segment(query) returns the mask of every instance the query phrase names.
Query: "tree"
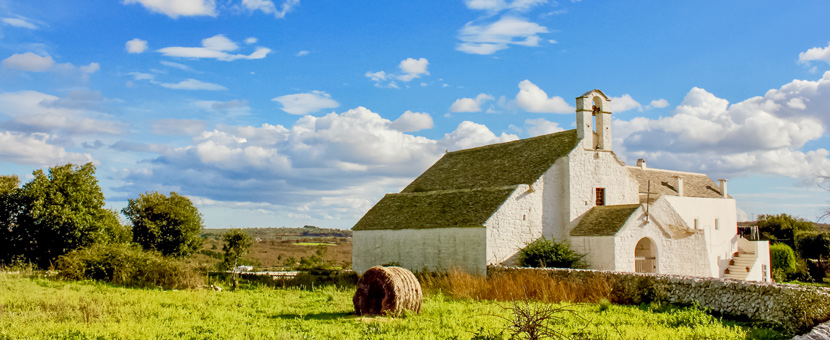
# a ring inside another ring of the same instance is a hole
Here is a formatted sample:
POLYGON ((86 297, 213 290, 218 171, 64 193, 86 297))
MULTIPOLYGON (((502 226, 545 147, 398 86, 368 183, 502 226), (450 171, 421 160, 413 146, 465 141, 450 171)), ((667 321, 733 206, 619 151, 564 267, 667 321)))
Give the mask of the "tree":
MULTIPOLYGON (((829 192, 830 192, 830 176, 820 176, 820 181, 819 186, 829 192)), ((828 205, 822 212, 818 219, 819 222, 824 219, 830 217, 830 205, 828 205)))
POLYGON ((18 181, 15 175, 2 180, 4 189, 12 188, 3 194, 0 220, 7 248, 4 254, 4 262, 19 257, 35 263, 42 268, 48 267, 57 257, 70 251, 88 246, 98 242, 118 242, 125 232, 114 212, 104 208, 104 195, 94 175, 96 169, 91 162, 81 166, 69 164, 49 168, 48 176, 42 169, 33 172, 34 178, 20 188, 15 188, 18 181))
POLYGON ((796 272, 797 268, 797 260, 793 249, 784 243, 778 243, 770 245, 770 255, 771 265, 776 282, 777 281, 781 282, 786 281, 788 275, 796 272))
POLYGON ((830 258, 830 233, 822 232, 808 232, 806 233, 802 233, 797 235, 798 252, 801 258, 806 259, 814 259, 825 260, 830 258))
POLYGON ((20 183, 18 175, 4 175, 0 177, 0 194, 8 193, 18 188, 20 183))
POLYGON ((252 239, 249 234, 239 229, 232 229, 223 235, 223 239, 224 245, 223 244, 224 261, 223 263, 224 267, 232 269, 236 267, 238 261, 249 249, 252 245, 252 239))
POLYGON ((586 266, 583 260, 585 256, 572 250, 568 244, 563 242, 559 242, 554 239, 550 240, 542 237, 520 250, 519 257, 520 266, 529 267, 547 267, 570 268, 582 268, 586 266))
POLYGON ((795 239, 797 234, 803 232, 809 232, 815 230, 811 222, 785 214, 778 215, 760 215, 758 219, 758 224, 760 235, 762 240, 768 240, 772 242, 780 242, 786 244, 793 249, 797 249, 795 239))
POLYGON ((158 251, 166 256, 181 257, 188 257, 198 250, 202 243, 200 235, 203 228, 202 217, 198 210, 187 197, 179 195, 175 192, 171 192, 169 197, 156 191, 142 194, 137 198, 128 200, 128 206, 121 211, 132 222, 132 231, 133 241, 146 250, 158 251))

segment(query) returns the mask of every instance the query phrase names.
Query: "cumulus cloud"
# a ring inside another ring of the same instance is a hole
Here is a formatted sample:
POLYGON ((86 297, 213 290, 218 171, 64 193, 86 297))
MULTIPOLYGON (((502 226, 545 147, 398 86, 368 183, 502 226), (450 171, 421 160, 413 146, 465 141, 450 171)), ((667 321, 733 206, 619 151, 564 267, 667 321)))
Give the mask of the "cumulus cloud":
MULTIPOLYGON (((511 140, 517 136, 505 134, 497 135, 482 125, 463 121, 456 130, 440 139, 432 139, 411 135, 400 130, 405 118, 393 122, 363 107, 359 107, 340 113, 331 113, 321 117, 302 116, 291 126, 264 124, 260 126, 221 126, 198 135, 189 146, 158 150, 158 156, 143 167, 125 170, 126 190, 140 192, 159 187, 176 186, 188 194, 221 205, 243 204, 273 212, 306 216, 306 220, 336 218, 342 223, 352 223, 386 193, 399 190, 443 155, 445 151, 511 140)), ((401 116, 421 120, 425 114, 412 113, 401 116)))
POLYGON ((25 164, 41 166, 49 166, 61 163, 72 163, 81 164, 94 161, 92 156, 86 153, 80 153, 68 152, 65 148, 52 144, 54 136, 46 133, 34 133, 28 134, 16 132, 4 131, 0 131, 0 163, 8 163, 25 164))
POLYGON ((548 121, 542 118, 535 119, 529 119, 524 121, 527 126, 528 135, 532 136, 536 136, 554 133, 564 131, 563 127, 560 127, 558 123, 548 121))
POLYGON ((20 54, 15 54, 3 60, 2 65, 6 68, 32 72, 42 72, 51 69, 55 64, 54 59, 50 56, 43 57, 31 52, 20 54))
POLYGON ((126 130, 123 124, 108 119, 107 115, 102 113, 103 109, 101 105, 103 98, 96 92, 77 91, 71 92, 65 97, 59 97, 35 91, 21 91, 0 93, 0 117, 5 116, 12 119, 5 121, 0 121, 0 126, 7 130, 30 133, 37 132, 53 134, 62 132, 69 135, 86 134, 120 134, 126 130))
POLYGON ((799 54, 799 63, 807 64, 812 61, 823 61, 830 64, 830 42, 827 47, 817 47, 811 48, 806 51, 799 54))
POLYGON ((317 90, 306 93, 300 93, 280 96, 272 99, 273 101, 277 101, 283 106, 282 110, 288 113, 298 115, 305 115, 311 113, 317 112, 324 109, 329 109, 339 107, 339 103, 331 98, 329 94, 323 91, 315 91, 317 90))
POLYGON ((33 23, 31 19, 25 17, 19 16, 15 17, 5 17, 0 19, 4 24, 15 27, 22 28, 30 29, 34 30, 39 28, 35 23, 33 23))
POLYGON ((128 53, 133 53, 137 54, 142 53, 148 48, 147 41, 138 38, 134 38, 134 39, 127 41, 126 44, 125 49, 126 49, 128 53))
POLYGON ((507 48, 510 45, 533 46, 538 46, 540 39, 539 34, 548 32, 547 28, 538 24, 519 17, 509 16, 505 16, 494 22, 481 24, 469 22, 459 31, 459 38, 462 42, 457 45, 456 49, 463 52, 471 54, 488 55, 507 48))
POLYGON ((611 97, 610 100, 611 112, 622 112, 630 110, 635 108, 642 112, 642 105, 633 99, 628 93, 620 97, 611 97))
POLYGON ((242 59, 252 60, 265 58, 271 51, 269 48, 261 47, 256 47, 255 51, 248 55, 227 53, 240 49, 237 44, 223 35, 219 34, 202 40, 202 47, 167 47, 157 50, 165 56, 188 58, 199 58, 215 59, 225 61, 232 61, 242 59))
POLYGON ((520 90, 516 97, 516 101, 517 105, 526 111, 537 113, 571 113, 575 112, 575 108, 571 106, 562 98, 558 96, 548 97, 547 93, 528 80, 524 80, 518 84, 520 90))
POLYGON ((168 16, 172 18, 177 18, 180 16, 216 16, 215 0, 124 0, 124 4, 130 4, 139 3, 150 11, 160 13, 168 16))
POLYGON ((654 108, 664 108, 668 106, 669 106, 669 102, 667 100, 660 98, 662 99, 653 100, 650 102, 649 107, 654 108))
POLYGON ((429 75, 429 72, 427 71, 427 67, 429 63, 426 58, 413 59, 415 58, 408 58, 400 62, 399 69, 404 73, 398 77, 398 79, 405 82, 411 81, 412 79, 419 78, 423 75, 429 75))
POLYGON ((389 126, 393 129, 404 132, 413 132, 432 128, 434 123, 432 117, 427 113, 423 113, 408 111, 406 111, 389 126))
POLYGON ((726 177, 755 174, 800 177, 808 180, 830 166, 829 151, 824 148, 802 150, 808 142, 822 138, 830 123, 826 110, 830 105, 830 71, 819 80, 815 81, 796 80, 777 89, 770 90, 763 96, 754 97, 732 105, 726 100, 699 88, 692 88, 671 116, 655 119, 639 117, 628 121, 614 120, 615 148, 632 159, 643 158, 669 168, 699 171, 726 177))
POLYGON ((458 99, 451 105, 450 110, 452 112, 481 112, 481 105, 486 101, 490 100, 494 100, 494 97, 488 94, 482 93, 474 98, 462 98, 458 99))
POLYGON ((271 0, 242 0, 242 5, 247 9, 251 11, 260 11, 266 14, 273 14, 277 18, 284 18, 286 14, 299 5, 300 1, 298 0, 285 0, 278 8, 271 0))
POLYGON ((155 121, 152 123, 151 132, 157 135, 179 135, 194 136, 198 135, 206 129, 206 122, 202 120, 188 119, 164 119, 155 121))
POLYGON ((204 82, 191 78, 191 79, 184 80, 178 83, 161 83, 160 85, 164 87, 172 89, 191 90, 208 90, 212 91, 223 90, 227 90, 227 88, 223 86, 216 84, 212 83, 204 82))

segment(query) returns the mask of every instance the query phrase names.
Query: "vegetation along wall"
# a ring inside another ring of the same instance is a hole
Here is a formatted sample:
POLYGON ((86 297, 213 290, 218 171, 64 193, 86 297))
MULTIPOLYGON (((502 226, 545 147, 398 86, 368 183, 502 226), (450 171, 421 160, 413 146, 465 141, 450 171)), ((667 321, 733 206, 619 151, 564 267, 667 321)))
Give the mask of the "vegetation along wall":
POLYGON ((817 287, 724 279, 638 273, 632 273, 574 269, 494 267, 488 267, 488 276, 513 271, 543 271, 556 280, 582 282, 603 278, 611 285, 613 301, 617 303, 634 304, 654 302, 665 302, 690 305, 696 303, 701 307, 727 315, 744 316, 754 320, 772 322, 802 334, 814 326, 830 319, 830 289, 817 287))

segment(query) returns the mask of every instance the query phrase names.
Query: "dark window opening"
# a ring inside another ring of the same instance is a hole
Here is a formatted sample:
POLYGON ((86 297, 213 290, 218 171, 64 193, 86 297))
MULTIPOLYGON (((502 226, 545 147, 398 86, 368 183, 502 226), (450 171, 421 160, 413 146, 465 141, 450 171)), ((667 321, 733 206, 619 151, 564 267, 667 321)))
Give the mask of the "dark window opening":
POLYGON ((605 204, 605 189, 603 188, 596 188, 596 195, 595 204, 598 206, 604 206, 605 204))

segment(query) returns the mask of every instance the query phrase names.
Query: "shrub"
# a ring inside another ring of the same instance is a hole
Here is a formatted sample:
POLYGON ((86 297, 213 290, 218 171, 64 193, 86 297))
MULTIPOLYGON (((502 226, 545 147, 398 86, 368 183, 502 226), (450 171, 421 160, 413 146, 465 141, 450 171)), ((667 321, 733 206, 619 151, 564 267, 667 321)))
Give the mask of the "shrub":
POLYGON ((167 289, 174 289, 193 288, 204 283, 203 279, 196 267, 180 260, 166 258, 155 252, 142 251, 139 247, 122 244, 107 245, 99 244, 86 248, 73 251, 59 258, 56 265, 61 278, 73 280, 88 279, 102 281, 118 285, 148 288, 161 287, 167 289))
POLYGON ((792 248, 785 244, 781 243, 777 243, 770 246, 770 251, 771 265, 774 273, 777 270, 784 275, 788 275, 797 271, 797 263, 795 254, 792 248))
POLYGON ((554 239, 549 240, 543 237, 530 244, 520 251, 519 261, 521 266, 528 267, 547 267, 570 268, 586 268, 583 258, 586 256, 573 251, 568 243, 559 242, 554 239))

